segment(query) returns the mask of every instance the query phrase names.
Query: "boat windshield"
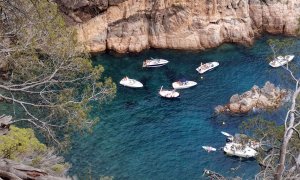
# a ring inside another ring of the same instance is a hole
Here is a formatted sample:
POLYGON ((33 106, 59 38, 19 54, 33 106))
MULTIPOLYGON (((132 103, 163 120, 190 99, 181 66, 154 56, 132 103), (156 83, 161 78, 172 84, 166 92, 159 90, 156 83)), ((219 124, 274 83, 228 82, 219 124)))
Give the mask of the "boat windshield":
POLYGON ((180 78, 178 82, 181 84, 186 84, 187 82, 188 81, 184 78, 181 78, 181 80, 180 78))

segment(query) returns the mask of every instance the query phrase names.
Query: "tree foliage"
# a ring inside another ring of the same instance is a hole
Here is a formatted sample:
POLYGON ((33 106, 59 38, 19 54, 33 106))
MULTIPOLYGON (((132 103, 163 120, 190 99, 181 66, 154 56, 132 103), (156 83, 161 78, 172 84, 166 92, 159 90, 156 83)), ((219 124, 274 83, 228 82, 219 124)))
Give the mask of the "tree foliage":
POLYGON ((273 53, 273 55, 271 59, 272 60, 276 58, 276 56, 283 55, 284 55, 288 52, 289 48, 293 47, 295 44, 295 40, 291 38, 286 38, 281 40, 279 39, 269 39, 267 42, 273 53))
POLYGON ((29 154, 33 152, 37 152, 41 153, 46 151, 46 147, 44 144, 40 143, 38 139, 35 136, 33 130, 28 128, 24 129, 21 129, 14 126, 12 126, 11 129, 7 135, 0 136, 0 157, 2 158, 15 159, 26 154, 29 154))
POLYGON ((247 134, 252 134, 253 138, 257 139, 258 140, 264 144, 275 144, 279 145, 281 141, 280 138, 281 140, 284 131, 284 127, 283 126, 279 126, 273 121, 268 121, 264 119, 261 117, 257 117, 252 119, 251 119, 248 121, 244 121, 240 127, 242 131, 247 134))
MULTIPOLYGON (((295 85, 295 87, 291 97, 291 101, 287 110, 286 116, 278 127, 274 122, 264 120, 260 118, 256 118, 244 123, 243 124, 243 128, 247 131, 253 133, 263 146, 260 152, 258 159, 262 165, 264 167, 260 173, 256 175, 256 179, 274 179, 278 180, 285 179, 300 179, 300 100, 300 89, 299 85, 300 79, 293 71, 289 64, 280 66, 287 71, 291 80, 295 85), (268 148, 264 148, 266 144, 268 148)), ((268 42, 271 49, 272 49, 274 58, 282 54, 286 54, 291 46, 293 46, 295 41, 288 39, 283 40, 269 40, 268 42)))
MULTIPOLYGON (((259 117, 248 120, 242 123, 241 128, 245 133, 252 134, 255 139, 259 140, 262 146, 259 150, 259 154, 257 157, 257 161, 262 165, 263 169, 256 177, 256 179, 274 179, 274 175, 276 174, 276 168, 278 164, 280 157, 280 153, 282 144, 284 140, 285 130, 284 125, 276 125, 274 121, 269 121, 259 117)), ((299 156, 300 144, 300 139, 297 133, 294 133, 289 141, 287 148, 287 152, 286 156, 285 167, 286 168, 282 175, 283 179, 287 179, 291 178, 292 179, 297 177, 299 173, 299 169, 295 168, 299 162, 297 162, 297 156, 299 156)), ((298 126, 296 131, 299 131, 300 129, 298 126)))
MULTIPOLYGON (((54 149, 48 148, 37 139, 32 129, 30 128, 18 128, 12 125, 9 132, 5 135, 0 135, 0 158, 11 159, 17 162, 46 170, 49 174, 57 176, 63 176, 69 168, 69 164, 65 163, 63 158, 54 154, 54 149)), ((3 170, 0 166, 0 171, 3 170)))
POLYGON ((2 102, 11 107, 15 120, 14 122, 25 121, 29 123, 40 130, 49 138, 60 144, 58 140, 65 132, 73 129, 80 130, 89 128, 98 120, 89 118, 89 113, 91 110, 91 101, 99 103, 103 102, 114 95, 116 90, 115 85, 110 78, 102 78, 102 74, 104 70, 102 66, 93 66, 88 54, 79 45, 76 40, 76 30, 66 26, 64 20, 59 13, 56 4, 51 1, 45 0, 34 1, 28 0, 0 0, 0 52, 2 64, 5 64, 2 72, 4 79, 0 81, 0 97, 6 101, 2 102), (58 130, 61 132, 59 137, 57 134, 58 130))

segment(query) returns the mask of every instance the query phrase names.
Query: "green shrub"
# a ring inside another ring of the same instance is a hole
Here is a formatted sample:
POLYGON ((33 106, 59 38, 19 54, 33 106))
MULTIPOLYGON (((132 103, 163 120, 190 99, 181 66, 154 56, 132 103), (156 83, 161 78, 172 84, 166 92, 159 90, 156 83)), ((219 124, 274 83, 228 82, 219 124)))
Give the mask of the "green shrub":
POLYGON ((34 167, 38 167, 41 161, 42 161, 42 157, 40 156, 38 156, 33 159, 32 160, 31 165, 34 167))
POLYGON ((39 141, 35 136, 33 130, 28 128, 18 128, 14 126, 11 126, 8 134, 0 136, 0 158, 16 159, 18 156, 34 152, 43 152, 47 149, 45 145, 40 142, 39 141))
POLYGON ((56 164, 52 166, 51 169, 55 172, 57 173, 61 173, 66 169, 65 164, 56 164))

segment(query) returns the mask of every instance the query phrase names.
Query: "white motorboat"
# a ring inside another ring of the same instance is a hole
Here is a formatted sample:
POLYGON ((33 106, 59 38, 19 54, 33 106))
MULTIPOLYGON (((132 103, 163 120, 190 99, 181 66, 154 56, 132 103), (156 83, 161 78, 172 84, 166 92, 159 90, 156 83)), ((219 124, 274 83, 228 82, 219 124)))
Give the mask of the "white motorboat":
POLYGON ((174 90, 165 90, 161 89, 163 88, 162 86, 159 92, 160 96, 163 96, 161 97, 172 99, 170 98, 175 98, 179 97, 180 94, 174 90))
POLYGON ((228 155, 241 157, 246 158, 255 157, 258 153, 254 149, 249 147, 250 146, 244 146, 241 144, 230 142, 231 143, 226 143, 226 144, 223 149, 226 154, 228 155))
POLYGON ((232 136, 232 135, 226 132, 222 131, 221 132, 222 134, 228 137, 232 136))
POLYGON ((197 85, 197 83, 193 81, 190 81, 184 80, 183 79, 172 83, 173 88, 176 89, 183 89, 192 87, 196 85, 197 85))
POLYGON ((149 60, 145 60, 143 63, 143 67, 160 67, 168 63, 170 61, 163 59, 152 59, 152 58, 149 60))
POLYGON ((239 144, 245 144, 249 147, 255 150, 259 148, 261 145, 261 143, 255 140, 250 138, 247 136, 243 134, 235 134, 234 136, 226 132, 222 131, 220 132, 227 137, 226 140, 226 142, 233 142, 239 144))
POLYGON ((293 55, 286 55, 284 58, 289 62, 293 60, 295 56, 293 55))
POLYGON ((295 56, 293 55, 285 55, 287 56, 282 57, 284 56, 279 56, 277 57, 268 64, 273 67, 275 67, 273 68, 279 67, 286 64, 294 59, 295 56))
POLYGON ((217 62, 210 62, 208 63, 202 64, 201 62, 201 64, 196 70, 201 74, 205 73, 205 72, 213 69, 218 66, 219 66, 219 63, 217 62))
POLYGON ((121 85, 133 88, 142 88, 143 86, 144 85, 140 82, 134 79, 131 79, 126 76, 126 77, 123 78, 120 82, 121 85))
POLYGON ((227 137, 226 140, 226 142, 233 142, 234 140, 234 136, 226 132, 222 131, 220 132, 227 137))
POLYGON ((216 151, 216 148, 209 146, 202 146, 202 148, 208 152, 215 151, 216 151))

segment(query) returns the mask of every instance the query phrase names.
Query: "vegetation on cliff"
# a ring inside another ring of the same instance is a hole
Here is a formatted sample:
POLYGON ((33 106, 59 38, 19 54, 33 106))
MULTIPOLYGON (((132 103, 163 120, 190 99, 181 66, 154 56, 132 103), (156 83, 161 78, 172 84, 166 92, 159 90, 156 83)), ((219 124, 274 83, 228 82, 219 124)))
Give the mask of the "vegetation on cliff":
MULTIPOLYGON (((287 66, 280 66, 285 69, 293 83, 295 83, 295 87, 291 97, 291 100, 285 117, 278 125, 274 122, 265 120, 260 118, 256 118, 242 124, 244 130, 250 134, 254 134, 256 139, 260 140, 262 147, 258 159, 264 169, 256 175, 256 179, 274 179, 278 180, 285 179, 300 179, 300 155, 299 151, 300 147, 300 116, 299 111, 300 97, 299 99, 300 89, 299 84, 300 80, 296 73, 297 67, 296 70, 293 66, 285 65, 287 66)), ((268 42, 273 54, 272 58, 274 58, 281 54, 285 54, 289 48, 295 43, 288 39, 286 40, 269 40, 268 42)))
POLYGON ((104 70, 102 66, 93 66, 88 53, 79 47, 76 38, 76 32, 72 27, 67 27, 64 20, 61 16, 56 4, 52 1, 44 0, 35 1, 27 0, 0 0, 0 105, 8 107, 7 111, 0 113, 11 114, 14 118, 7 124, 1 124, 1 128, 9 128, 9 131, 0 136, 0 160, 0 175, 6 177, 33 178, 32 173, 38 173, 43 176, 49 172, 62 172, 54 175, 63 175, 68 167, 61 158, 54 154, 54 149, 48 148, 39 142, 31 129, 21 129, 9 124, 16 124, 33 128, 47 139, 49 144, 62 148, 73 130, 80 131, 90 130, 98 120, 88 117, 92 107, 91 103, 102 103, 112 98, 116 91, 116 87, 110 78, 103 78, 102 74, 104 70), (46 172, 30 167, 32 166, 46 170, 46 172))
POLYGON ((110 78, 103 79, 101 75, 104 70, 102 66, 93 66, 88 54, 83 52, 79 47, 76 38, 76 34, 75 30, 66 26, 63 19, 58 11, 55 3, 44 0, 39 1, 19 0, 0 0, 1 13, 0 30, 1 45, 0 53, 2 58, 0 64, 4 64, 1 70, 3 80, 0 81, 0 98, 4 100, 2 103, 10 107, 10 113, 14 115, 14 122, 24 121, 39 129, 47 137, 59 144, 63 134, 74 128, 81 130, 90 128, 98 119, 90 119, 88 115, 91 109, 90 101, 100 103, 113 96, 116 89, 115 85, 110 78), (55 135, 56 130, 60 130, 60 136, 55 135))
MULTIPOLYGON (((54 150, 50 148, 48 148, 37 139, 32 129, 28 128, 18 128, 12 125, 9 132, 5 135, 0 136, 0 158, 11 159, 18 162, 42 169, 46 172, 52 175, 59 176, 63 176, 66 172, 70 166, 66 163, 64 163, 64 159, 62 157, 55 155, 54 150)), ((0 169, 4 169, 1 166, 0 169)))
POLYGON ((11 126, 8 134, 3 136, 0 136, 0 143, 1 141, 0 150, 0 157, 4 158, 15 159, 24 154, 35 152, 43 152, 47 149, 45 145, 40 143, 38 139, 34 136, 34 133, 32 129, 26 128, 18 128, 14 126, 11 126))

